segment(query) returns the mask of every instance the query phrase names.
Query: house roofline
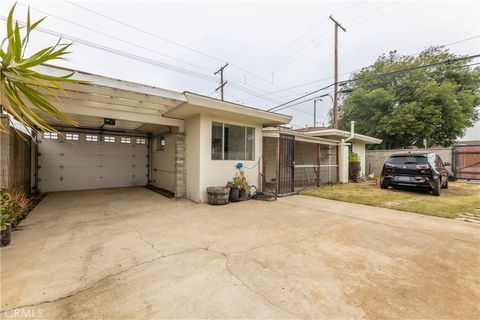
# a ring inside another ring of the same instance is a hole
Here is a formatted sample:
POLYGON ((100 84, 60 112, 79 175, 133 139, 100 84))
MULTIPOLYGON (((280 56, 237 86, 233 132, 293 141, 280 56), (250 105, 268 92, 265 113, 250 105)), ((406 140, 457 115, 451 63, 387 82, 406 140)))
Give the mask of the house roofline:
MULTIPOLYGON (((341 129, 336 129, 330 128, 332 129, 328 129, 313 131, 306 132, 307 135, 315 136, 334 135, 340 136, 345 138, 349 137, 351 133, 349 131, 339 130, 341 129)), ((353 139, 367 142, 367 144, 378 144, 382 143, 383 139, 378 139, 370 136, 354 133, 353 139)))

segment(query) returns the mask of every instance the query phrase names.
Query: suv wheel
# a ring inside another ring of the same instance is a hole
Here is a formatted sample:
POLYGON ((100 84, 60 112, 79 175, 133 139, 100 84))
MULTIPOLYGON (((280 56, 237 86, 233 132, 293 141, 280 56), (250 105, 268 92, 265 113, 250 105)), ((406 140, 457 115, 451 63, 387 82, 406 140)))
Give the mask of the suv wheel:
POLYGON ((448 189, 448 179, 446 179, 445 184, 443 186, 444 189, 448 189))
POLYGON ((435 196, 440 196, 441 192, 442 185, 441 180, 440 178, 438 181, 436 181, 434 188, 432 190, 432 194, 435 196))
POLYGON ((385 182, 385 180, 381 182, 380 185, 381 189, 388 189, 388 183, 385 182))

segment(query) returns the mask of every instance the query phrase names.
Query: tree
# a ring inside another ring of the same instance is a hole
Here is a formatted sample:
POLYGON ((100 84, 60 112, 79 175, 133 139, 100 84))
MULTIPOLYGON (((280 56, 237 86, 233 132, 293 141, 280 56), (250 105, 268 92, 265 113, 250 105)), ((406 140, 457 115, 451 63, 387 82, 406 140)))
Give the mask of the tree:
POLYGON ((356 121, 355 127, 357 132, 383 139, 383 143, 375 147, 390 149, 411 146, 422 146, 425 138, 430 146, 451 146, 479 117, 477 108, 480 103, 480 68, 473 68, 469 64, 469 60, 458 60, 459 56, 455 55, 440 47, 430 47, 417 56, 399 56, 396 51, 380 56, 374 64, 359 71, 345 87, 354 90, 342 102, 339 125, 340 129, 349 130, 351 120, 356 121), (421 68, 378 77, 373 77, 376 75, 435 63, 439 64, 426 68, 421 68), (441 63, 450 59, 450 63, 441 63))
MULTIPOLYGON (((38 51, 27 57, 26 52, 31 33, 45 18, 31 23, 29 10, 25 27, 20 27, 18 21, 13 22, 14 5, 10 11, 7 20, 7 35, 3 40, 0 47, 0 104, 5 112, 19 122, 32 133, 40 131, 58 132, 39 115, 42 114, 49 118, 63 121, 77 126, 75 121, 62 113, 49 101, 51 97, 60 100, 56 90, 65 93, 59 83, 66 82, 82 82, 72 79, 73 72, 63 76, 53 76, 34 71, 36 67, 54 60, 62 59, 69 53, 67 50, 71 44, 61 44, 61 39, 54 45, 38 51), (22 39, 21 31, 25 31, 22 39)), ((0 131, 5 129, 0 122, 0 131)))

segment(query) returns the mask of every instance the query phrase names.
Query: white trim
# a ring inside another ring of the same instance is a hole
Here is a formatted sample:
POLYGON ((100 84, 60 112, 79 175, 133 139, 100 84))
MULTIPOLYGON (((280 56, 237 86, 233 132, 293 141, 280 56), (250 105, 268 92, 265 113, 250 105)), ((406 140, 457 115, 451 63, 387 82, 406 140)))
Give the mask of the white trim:
MULTIPOLYGON (((323 130, 319 130, 315 131, 303 132, 305 134, 311 136, 317 137, 329 135, 336 135, 345 138, 350 137, 351 133, 347 131, 336 129, 327 129, 323 130)), ((368 144, 379 144, 384 140, 360 134, 354 133, 353 138, 355 140, 363 141, 367 143, 368 144)))

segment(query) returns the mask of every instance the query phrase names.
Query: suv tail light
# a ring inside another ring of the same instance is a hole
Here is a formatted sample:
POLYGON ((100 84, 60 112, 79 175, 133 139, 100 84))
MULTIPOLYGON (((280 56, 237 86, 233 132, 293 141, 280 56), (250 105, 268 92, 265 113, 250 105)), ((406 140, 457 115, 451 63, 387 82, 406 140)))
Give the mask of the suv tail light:
POLYGON ((425 172, 430 169, 430 166, 427 164, 423 164, 425 165, 416 165, 416 168, 420 170, 422 171, 420 172, 425 172))

